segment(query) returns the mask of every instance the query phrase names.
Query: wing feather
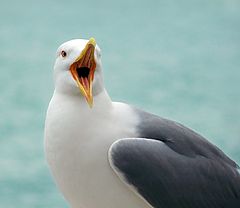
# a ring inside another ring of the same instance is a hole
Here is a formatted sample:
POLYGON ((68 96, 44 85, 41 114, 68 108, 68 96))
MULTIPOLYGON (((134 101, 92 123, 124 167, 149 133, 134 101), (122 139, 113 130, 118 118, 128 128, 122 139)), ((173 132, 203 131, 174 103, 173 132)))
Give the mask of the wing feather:
POLYGON ((112 144, 109 153, 109 158, 111 166, 120 178, 126 183, 131 186, 150 204, 156 208, 240 208, 240 175, 235 167, 223 160, 215 160, 202 154, 194 154, 194 156, 182 153, 171 147, 164 142, 160 140, 145 138, 123 138, 112 144))

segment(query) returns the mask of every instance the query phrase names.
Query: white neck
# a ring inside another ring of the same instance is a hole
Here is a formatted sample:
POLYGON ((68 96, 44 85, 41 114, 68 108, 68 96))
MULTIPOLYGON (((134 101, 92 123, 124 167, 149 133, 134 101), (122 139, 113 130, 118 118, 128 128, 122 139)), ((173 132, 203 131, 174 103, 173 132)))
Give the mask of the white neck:
POLYGON ((86 113, 94 113, 97 111, 104 112, 104 110, 107 111, 111 110, 113 106, 111 99, 108 94, 106 90, 104 89, 96 95, 93 98, 93 106, 91 109, 89 106, 87 103, 87 102, 80 92, 80 91, 70 94, 64 93, 66 92, 59 91, 55 89, 53 97, 54 97, 55 101, 59 100, 59 103, 61 99, 61 102, 69 103, 69 106, 78 107, 82 109, 80 110, 86 113))

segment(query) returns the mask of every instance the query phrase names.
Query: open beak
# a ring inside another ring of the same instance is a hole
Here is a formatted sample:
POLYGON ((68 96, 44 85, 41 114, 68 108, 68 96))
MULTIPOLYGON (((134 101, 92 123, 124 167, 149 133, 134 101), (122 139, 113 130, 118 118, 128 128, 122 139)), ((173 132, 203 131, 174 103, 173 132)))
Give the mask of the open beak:
POLYGON ((92 84, 94 76, 94 72, 96 67, 96 63, 94 59, 94 53, 96 45, 96 42, 94 38, 90 38, 89 42, 88 42, 83 50, 79 56, 70 67, 70 71, 80 90, 80 91, 85 98, 90 107, 92 107, 93 103, 92 86, 92 84))

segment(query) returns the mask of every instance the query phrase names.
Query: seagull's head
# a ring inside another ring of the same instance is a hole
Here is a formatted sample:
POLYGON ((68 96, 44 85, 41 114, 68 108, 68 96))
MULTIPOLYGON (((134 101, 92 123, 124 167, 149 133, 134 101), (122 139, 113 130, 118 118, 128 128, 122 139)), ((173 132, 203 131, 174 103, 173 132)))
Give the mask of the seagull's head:
POLYGON ((102 73, 101 56, 101 52, 99 47, 98 47, 94 38, 90 38, 89 40, 79 39, 75 39, 64 43, 59 47, 57 51, 57 55, 54 68, 55 89, 63 93, 67 93, 71 95, 76 95, 85 98, 91 108, 93 104, 93 96, 96 95, 102 91, 104 87, 103 84, 102 73))

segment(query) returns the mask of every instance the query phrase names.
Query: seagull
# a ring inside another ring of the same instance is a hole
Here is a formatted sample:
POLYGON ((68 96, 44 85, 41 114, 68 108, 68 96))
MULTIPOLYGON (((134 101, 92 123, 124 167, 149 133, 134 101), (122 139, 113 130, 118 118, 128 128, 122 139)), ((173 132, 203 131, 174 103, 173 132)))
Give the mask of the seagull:
POLYGON ((144 111, 127 104, 118 102, 112 102, 104 86, 103 77, 103 69, 101 61, 101 51, 94 38, 88 40, 80 39, 74 39, 64 43, 58 48, 54 69, 54 77, 55 89, 47 111, 45 126, 44 145, 46 158, 52 175, 58 188, 72 208, 240 208, 240 176, 238 165, 226 155, 222 151, 199 134, 188 128, 178 123, 144 111))

